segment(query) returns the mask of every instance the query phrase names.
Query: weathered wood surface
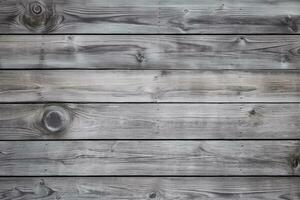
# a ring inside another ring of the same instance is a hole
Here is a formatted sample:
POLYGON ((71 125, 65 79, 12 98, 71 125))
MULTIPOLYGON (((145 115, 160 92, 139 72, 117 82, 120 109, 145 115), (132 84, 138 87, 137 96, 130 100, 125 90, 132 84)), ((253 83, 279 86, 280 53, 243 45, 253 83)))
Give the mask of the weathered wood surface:
POLYGON ((65 139, 238 139, 300 139, 300 104, 55 104, 51 105, 43 104, 0 104, 0 140, 65 139), (61 113, 58 117, 54 117, 45 123, 45 117, 50 111, 61 113))
POLYGON ((176 0, 115 0, 111 1, 85 0, 68 0, 64 1, 54 0, 11 0, 9 1, 0 1, 0 33, 136 33, 247 33, 299 33, 300 15, 300 5, 298 1, 294 0, 287 0, 283 1, 277 0, 242 0, 190 0, 186 1, 176 0))
POLYGON ((103 71, 85 70, 72 70, 68 71, 44 70, 23 71, 15 70, 6 70, 0 72, 0 102, 26 102, 37 101, 44 102, 48 101, 67 102, 168 102, 300 102, 300 80, 299 71, 295 70, 284 70, 242 71, 220 70, 222 71, 184 70, 169 70, 165 71, 149 70, 107 70, 103 71))
POLYGON ((300 177, 286 178, 279 178, 261 177, 251 178, 229 177, 203 177, 189 178, 185 177, 175 178, 148 178, 143 177, 131 178, 90 177, 88 178, 81 177, 71 178, 53 178, 37 177, 35 178, 0 178, 0 200, 30 200, 34 199, 53 200, 61 199, 66 200, 81 200, 92 199, 113 200, 117 199, 132 200, 151 199, 172 200, 176 199, 181 200, 199 199, 214 200, 252 200, 256 199, 265 200, 283 199, 296 200, 300 199, 300 177))
POLYGON ((34 36, 30 35, 22 36, 6 36, 0 36, 0 68, 5 69, 20 69, 24 68, 31 69, 45 68, 52 69, 68 69, 72 68, 91 69, 300 69, 300 36, 281 36, 259 35, 253 36, 231 35, 213 36, 191 35, 187 36, 163 35, 158 35, 154 36, 148 35, 96 35, 87 35, 83 36, 73 35, 64 36, 60 35, 34 36))
POLYGON ((221 175, 300 175, 300 140, 284 141, 213 141, 208 141, 46 141, 9 141, 11 142, 4 141, 0 142, 0 176, 13 176, 22 175, 26 176, 59 175, 110 175, 114 176, 123 175, 152 175, 156 176, 163 175, 189 175, 193 176, 198 175, 212 175, 216 176, 221 175))

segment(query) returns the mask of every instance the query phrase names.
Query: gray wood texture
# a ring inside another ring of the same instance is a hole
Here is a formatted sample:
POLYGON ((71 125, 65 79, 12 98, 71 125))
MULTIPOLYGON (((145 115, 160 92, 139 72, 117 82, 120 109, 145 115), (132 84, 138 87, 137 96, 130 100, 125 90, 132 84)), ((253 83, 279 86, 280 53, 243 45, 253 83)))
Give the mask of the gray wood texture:
POLYGON ((283 36, 257 35, 253 36, 229 35, 213 36, 191 35, 187 36, 163 35, 158 35, 154 36, 148 35, 83 35, 58 35, 36 36, 28 35, 20 37, 4 35, 0 37, 0 69, 23 69, 21 68, 33 69, 41 68, 46 69, 68 69, 72 68, 89 69, 300 69, 300 36, 283 36))
POLYGON ((64 1, 54 0, 11 0, 7 1, 0 1, 0 33, 135 33, 233 33, 299 33, 300 16, 300 3, 296 0, 287 0, 283 1, 277 0, 221 0, 190 0, 186 1, 176 0, 106 0, 102 1, 94 0, 68 0, 64 1))
POLYGON ((91 199, 148 199, 174 200, 192 199, 237 200, 270 199, 300 200, 300 15, 300 2, 295 0, 73 0, 0 0, 0 200, 64 199, 68 200, 91 199))
POLYGON ((117 141, 9 141, 0 141, 0 176, 16 176, 20 175, 24 176, 63 175, 85 175, 89 176, 102 175, 110 175, 114 176, 123 175, 151 175, 155 176, 166 175, 188 175, 192 176, 199 175, 209 176, 228 175, 300 175, 300 140, 269 141, 172 141, 117 141))
POLYGON ((69 139, 276 139, 300 139, 300 104, 48 104, 0 104, 0 140, 69 139), (47 122, 48 126, 45 126, 44 117, 49 112, 51 113, 56 112, 63 113, 61 117, 50 119, 47 122), (65 122, 62 128, 54 128, 59 126, 59 124, 65 122))
POLYGON ((165 71, 149 70, 107 70, 103 71, 85 70, 73 70, 67 71, 45 70, 21 71, 17 70, 6 70, 0 72, 0 102, 30 102, 35 101, 46 102, 50 101, 65 102, 159 102, 300 102, 300 80, 299 71, 287 70, 283 71, 279 70, 271 71, 266 70, 260 71, 251 71, 221 70, 217 71, 189 70, 169 70, 165 71))
POLYGON ((29 178, 15 178, 0 178, 0 200, 30 200, 34 199, 45 200, 55 200, 59 199, 68 200, 83 200, 90 199, 113 200, 121 199, 128 200, 143 200, 157 199, 164 200, 187 200, 194 199, 217 200, 255 200, 253 199, 268 200, 283 199, 296 200, 300 199, 300 177, 288 178, 273 178, 259 177, 251 178, 229 177, 206 177, 186 178, 182 177, 178 178, 148 178, 143 177, 131 178, 90 177, 88 178, 83 177, 69 178, 47 178, 43 177, 29 178))
POLYGON ((192 35, 185 36, 167 35, 84 35, 59 35, 35 36, 31 35, 19 36, 14 36, 2 35, 0 38, 0 69, 35 69, 39 68, 48 69, 68 69, 72 68, 89 69, 300 69, 300 35, 291 36, 251 35, 247 36, 237 35, 226 35, 214 36, 192 35))

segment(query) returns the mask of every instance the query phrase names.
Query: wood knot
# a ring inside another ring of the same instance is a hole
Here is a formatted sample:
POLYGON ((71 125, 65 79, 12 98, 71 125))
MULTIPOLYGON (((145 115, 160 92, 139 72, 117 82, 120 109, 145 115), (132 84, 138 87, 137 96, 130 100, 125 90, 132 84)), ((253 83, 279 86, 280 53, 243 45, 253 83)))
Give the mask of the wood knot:
POLYGON ((293 168, 297 168, 299 164, 299 160, 297 159, 293 159, 292 162, 292 166, 293 168))
POLYGON ((292 155, 290 155, 288 159, 288 163, 291 168, 293 172, 298 168, 299 168, 300 160, 300 155, 296 154, 296 155, 294 154, 292 155))
POLYGON ((30 10, 33 15, 39 15, 43 13, 45 9, 43 5, 42 5, 38 2, 34 2, 30 4, 30 10))
POLYGON ((154 192, 153 192, 149 194, 149 198, 151 199, 155 199, 157 196, 158 195, 154 192))
POLYGON ((50 106, 45 109, 45 110, 42 117, 42 122, 45 129, 50 133, 59 133, 64 131, 68 126, 70 122, 70 117, 67 111, 61 107, 55 106, 50 106))
POLYGON ((45 183, 44 179, 41 179, 39 183, 41 185, 45 185, 45 183))
POLYGON ((292 169, 294 169, 298 167, 299 166, 300 156, 291 156, 289 162, 292 169))
POLYGON ((184 14, 187 14, 191 11, 189 9, 185 9, 183 10, 184 14))
POLYGON ((285 55, 282 55, 281 60, 281 62, 285 63, 290 61, 290 59, 288 55, 287 54, 283 54, 285 55))
POLYGON ((136 60, 140 63, 143 63, 145 59, 144 55, 140 52, 138 52, 136 56, 136 60))
POLYGON ((30 2, 30 1, 25 5, 23 5, 19 20, 21 24, 22 24, 29 30, 33 32, 50 32, 55 30, 59 27, 63 20, 63 16, 58 15, 56 12, 53 2, 47 4, 41 1, 36 1, 30 2))
POLYGON ((237 44, 243 47, 247 45, 248 41, 248 39, 244 36, 239 36, 236 40, 237 44))
POLYGON ((291 17, 292 16, 287 16, 286 18, 285 16, 284 22, 292 32, 298 32, 298 28, 296 20, 291 17))
POLYGON ((256 110, 255 109, 251 109, 253 110, 249 111, 249 115, 255 115, 256 114, 256 110))

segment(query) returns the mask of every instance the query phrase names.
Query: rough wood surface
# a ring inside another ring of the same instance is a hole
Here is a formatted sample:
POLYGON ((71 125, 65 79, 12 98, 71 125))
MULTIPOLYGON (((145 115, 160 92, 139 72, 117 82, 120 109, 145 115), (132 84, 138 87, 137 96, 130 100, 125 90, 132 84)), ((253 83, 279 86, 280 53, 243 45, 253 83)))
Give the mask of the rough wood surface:
POLYGON ((18 140, 47 139, 238 139, 300 139, 300 104, 53 104, 0 104, 0 140, 18 140))
POLYGON ((300 102, 300 80, 299 71, 287 70, 283 71, 279 70, 247 71, 224 70, 218 71, 209 71, 169 70, 165 71, 149 70, 134 70, 130 71, 110 70, 101 71, 87 70, 69 70, 71 71, 42 70, 24 71, 6 70, 0 72, 0 102, 25 102, 38 101, 43 102, 47 101, 88 102, 300 102))
POLYGON ((296 0, 124 0, 0 0, 0 200, 63 199, 75 200, 84 199, 179 199, 225 199, 242 200, 300 199, 300 178, 295 176, 300 176, 300 66, 300 3, 296 0))
POLYGON ((294 0, 287 0, 283 1, 277 0, 242 0, 190 0, 186 1, 176 0, 115 0, 111 1, 85 0, 68 0, 64 1, 54 0, 10 0, 8 1, 0 1, 0 33, 299 33, 300 15, 300 5, 298 1, 294 0))
POLYGON ((22 36, 12 36, 4 35, 0 37, 0 68, 5 69, 20 69, 24 68, 31 69, 43 68, 54 69, 68 69, 72 68, 91 69, 300 69, 300 36, 274 36, 258 35, 254 36, 230 35, 213 36, 191 35, 187 36, 163 35, 150 36, 152 35, 84 35, 86 36, 72 35, 65 36, 59 35, 35 36, 30 35, 22 36))
POLYGON ((131 178, 124 178, 94 177, 86 178, 82 177, 70 178, 53 178, 38 177, 34 178, 0 178, 0 200, 30 200, 34 199, 53 200, 61 199, 66 200, 82 200, 91 199, 114 200, 120 199, 129 200, 148 200, 153 199, 168 200, 172 200, 176 199, 181 200, 199 199, 212 200, 252 200, 256 199, 265 200, 283 199, 296 200, 300 200, 300 178, 258 178, 222 177, 172 178, 147 178, 143 177, 131 178))
POLYGON ((300 140, 287 141, 213 141, 208 141, 46 141, 4 141, 0 142, 0 176, 14 176, 21 175, 25 176, 62 175, 109 175, 113 176, 124 175, 152 175, 156 176, 163 175, 188 175, 192 176, 199 175, 212 175, 216 176, 221 175, 300 175, 300 140))

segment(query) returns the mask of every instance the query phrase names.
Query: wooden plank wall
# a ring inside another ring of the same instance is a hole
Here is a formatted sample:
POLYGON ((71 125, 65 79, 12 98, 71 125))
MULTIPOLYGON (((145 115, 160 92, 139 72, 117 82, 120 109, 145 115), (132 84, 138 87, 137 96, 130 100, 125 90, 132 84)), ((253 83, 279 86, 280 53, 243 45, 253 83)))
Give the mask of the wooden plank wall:
POLYGON ((64 199, 69 200, 101 199, 108 200, 116 199, 137 200, 143 199, 178 200, 204 199, 209 200, 266 200, 281 199, 300 200, 300 11, 300 1, 295 0, 66 0, 0 0, 0 200, 64 199))

